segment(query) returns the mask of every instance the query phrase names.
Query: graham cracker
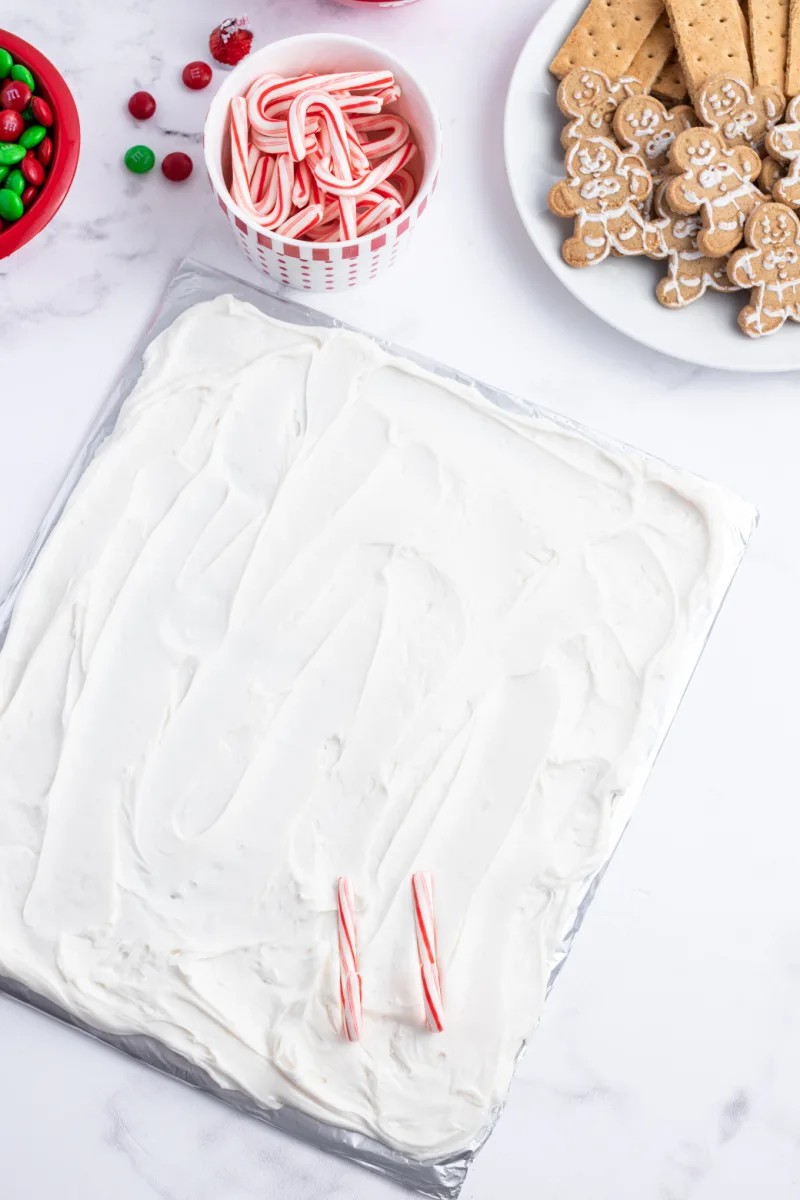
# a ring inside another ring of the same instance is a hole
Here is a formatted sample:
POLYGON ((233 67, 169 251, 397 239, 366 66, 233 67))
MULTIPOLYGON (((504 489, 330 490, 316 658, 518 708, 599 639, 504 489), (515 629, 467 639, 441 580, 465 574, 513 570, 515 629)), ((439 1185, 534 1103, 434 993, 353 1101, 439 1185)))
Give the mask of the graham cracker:
POLYGON ((687 98, 688 94, 686 82, 676 54, 668 62, 654 82, 651 89, 654 95, 665 101, 681 102, 687 98))
POLYGON ((800 0, 790 0, 787 46, 787 57, 785 75, 785 94, 790 98, 800 93, 800 0))
POLYGON ((590 0, 589 4, 550 65, 550 71, 560 79, 575 67, 589 67, 599 70, 613 79, 627 73, 633 59, 653 29, 664 10, 663 0, 590 0))
POLYGON ((773 85, 784 91, 790 0, 748 0, 751 56, 755 85, 773 85))
POLYGON ((676 42, 679 58, 690 96, 694 99, 705 81, 713 75, 725 73, 732 75, 749 86, 753 83, 745 18, 738 0, 666 0, 667 12, 676 42))
POLYGON ((627 73, 641 82, 646 90, 650 90, 675 50, 674 38, 665 14, 663 13, 631 62, 627 73))

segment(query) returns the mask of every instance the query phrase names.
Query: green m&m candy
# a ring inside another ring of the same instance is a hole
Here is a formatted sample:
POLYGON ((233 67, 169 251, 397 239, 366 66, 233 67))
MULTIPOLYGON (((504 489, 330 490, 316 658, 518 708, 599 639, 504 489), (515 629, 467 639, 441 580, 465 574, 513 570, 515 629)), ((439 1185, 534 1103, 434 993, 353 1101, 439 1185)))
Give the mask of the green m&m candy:
POLYGON ((18 144, 26 149, 32 149, 39 145, 47 135, 47 131, 45 127, 41 125, 32 125, 27 128, 18 139, 18 144))
POLYGON ((7 78, 10 74, 13 64, 13 60, 11 54, 5 49, 0 46, 0 80, 7 78))
POLYGON ((0 186, 2 186, 4 180, 9 173, 11 169, 9 166, 0 166, 0 186))
MULTIPOLYGON (((149 172, 155 166, 155 156, 153 151, 149 147, 142 145, 137 145, 130 148, 126 153, 124 157, 124 161, 127 168, 132 172, 138 174, 143 174, 149 172)), ((24 133, 20 141, 27 135, 24 133)))
POLYGON ((20 162, 26 155, 26 148, 16 143, 0 143, 0 167, 5 166, 13 166, 20 162))
POLYGON ((10 78, 16 81, 25 83, 30 88, 31 92, 35 92, 35 80, 33 75, 29 69, 20 64, 16 64, 10 68, 10 78))
POLYGON ((0 188, 0 218, 10 222, 18 220, 23 214, 24 210, 22 202, 19 196, 13 191, 6 188, 0 188))
POLYGON ((21 197, 22 194, 27 184, 22 172, 19 168, 14 168, 8 175, 3 184, 3 188, 10 190, 21 197))

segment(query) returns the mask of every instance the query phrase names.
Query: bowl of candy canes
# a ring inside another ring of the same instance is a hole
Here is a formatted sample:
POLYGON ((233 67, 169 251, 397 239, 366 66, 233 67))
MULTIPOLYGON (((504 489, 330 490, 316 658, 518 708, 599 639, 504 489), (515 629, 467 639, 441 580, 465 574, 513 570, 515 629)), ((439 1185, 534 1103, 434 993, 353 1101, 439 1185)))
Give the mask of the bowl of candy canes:
POLYGON ((423 86, 387 51, 357 38, 331 34, 309 34, 276 42, 249 56, 232 72, 211 103, 204 132, 204 155, 212 187, 241 248, 255 267, 281 283, 300 289, 318 291, 341 290, 372 279, 392 264, 428 205, 436 184, 441 157, 441 129, 435 109, 423 86))
POLYGON ((71 186, 77 166, 80 144, 80 126, 75 102, 65 81, 50 61, 30 44, 0 28, 0 260, 28 242, 47 225, 59 209, 71 186))

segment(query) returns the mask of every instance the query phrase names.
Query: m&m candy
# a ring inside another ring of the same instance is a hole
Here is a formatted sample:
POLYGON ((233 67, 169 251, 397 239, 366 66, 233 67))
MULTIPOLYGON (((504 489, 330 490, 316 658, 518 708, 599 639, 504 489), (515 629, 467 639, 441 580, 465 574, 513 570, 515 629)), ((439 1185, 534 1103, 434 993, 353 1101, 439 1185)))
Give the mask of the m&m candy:
POLYGON ((27 209, 36 197, 40 189, 30 184, 23 192, 20 198, 25 209, 27 209))
POLYGON ((28 68, 21 64, 16 64, 12 66, 10 74, 12 80, 24 83, 29 89, 32 94, 35 89, 35 82, 34 77, 28 68))
POLYGON ((211 66, 202 61, 193 61, 185 66, 182 73, 182 81, 187 88, 194 90, 201 90, 208 86, 213 77, 213 72, 211 66))
POLYGON ((12 222, 17 220, 23 215, 24 207, 21 198, 12 190, 4 187, 0 189, 0 217, 4 220, 12 222))
POLYGON ((26 186, 26 182, 24 176, 19 168, 14 168, 8 175, 5 180, 3 187, 12 191, 21 196, 26 186))
POLYGON ((128 107, 129 111, 134 118, 138 120, 147 120, 151 118, 156 110, 156 102, 153 96, 149 93, 145 91, 137 91, 130 98, 128 102, 128 107))
POLYGON ((53 115, 50 106, 42 97, 33 95, 30 106, 33 120, 44 127, 50 127, 53 123, 53 115))
POLYGON ((15 143, 0 143, 0 166, 14 166, 20 162, 25 156, 26 152, 25 148, 15 143))
POLYGON ((142 145, 137 145, 130 148, 126 153, 124 157, 125 166, 132 172, 136 174, 144 174, 152 170, 155 164, 155 156, 153 152, 149 147, 142 145))
POLYGON ((193 168, 193 162, 190 156, 182 152, 172 152, 165 157, 162 163, 162 172, 167 179, 173 182, 181 182, 185 180, 191 175, 193 168))
POLYGON ((23 81, 19 81, 12 78, 6 81, 0 90, 0 108, 7 109, 12 109, 21 113, 29 106, 32 96, 32 89, 23 81))
POLYGON ((52 160, 54 149, 54 144, 51 137, 47 136, 36 149, 37 157, 43 167, 47 168, 52 160))
POLYGON ((18 140, 18 144, 27 150, 35 148, 44 140, 47 135, 46 127, 39 125, 30 125, 22 134, 18 140))
POLYGON ((0 47, 0 80, 6 79, 10 74, 13 63, 13 59, 10 53, 4 48, 0 47))
POLYGON ((34 153, 35 152, 29 150, 25 157, 21 162, 20 167, 20 171, 27 183, 38 188, 44 183, 45 175, 45 168, 34 153))
POLYGON ((13 109, 4 109, 0 111, 0 141, 5 142, 16 142, 24 130, 25 126, 23 117, 20 113, 13 109))

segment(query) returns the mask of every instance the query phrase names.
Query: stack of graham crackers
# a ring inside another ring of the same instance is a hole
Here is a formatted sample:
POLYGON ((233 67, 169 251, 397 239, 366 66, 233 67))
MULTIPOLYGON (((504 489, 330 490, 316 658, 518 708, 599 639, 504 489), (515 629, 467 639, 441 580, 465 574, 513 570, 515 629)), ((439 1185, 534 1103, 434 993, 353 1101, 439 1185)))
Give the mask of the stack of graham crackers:
POLYGON ((559 80, 575 67, 592 67, 614 78, 624 74, 638 78, 646 90, 667 102, 693 101, 708 77, 725 72, 748 84, 773 84, 790 97, 800 92, 800 0, 747 0, 747 10, 736 0, 592 0, 549 68, 559 80))
POLYGON ((740 311, 739 325, 751 338, 774 332, 789 319, 800 323, 800 177, 800 0, 736 0, 592 0, 549 67, 560 80, 558 104, 570 121, 562 131, 567 178, 552 187, 548 202, 554 214, 575 219, 574 236, 564 242, 562 253, 569 266, 596 266, 610 254, 668 260, 668 272, 655 293, 665 307, 682 308, 710 292, 750 291, 750 303, 740 311))

